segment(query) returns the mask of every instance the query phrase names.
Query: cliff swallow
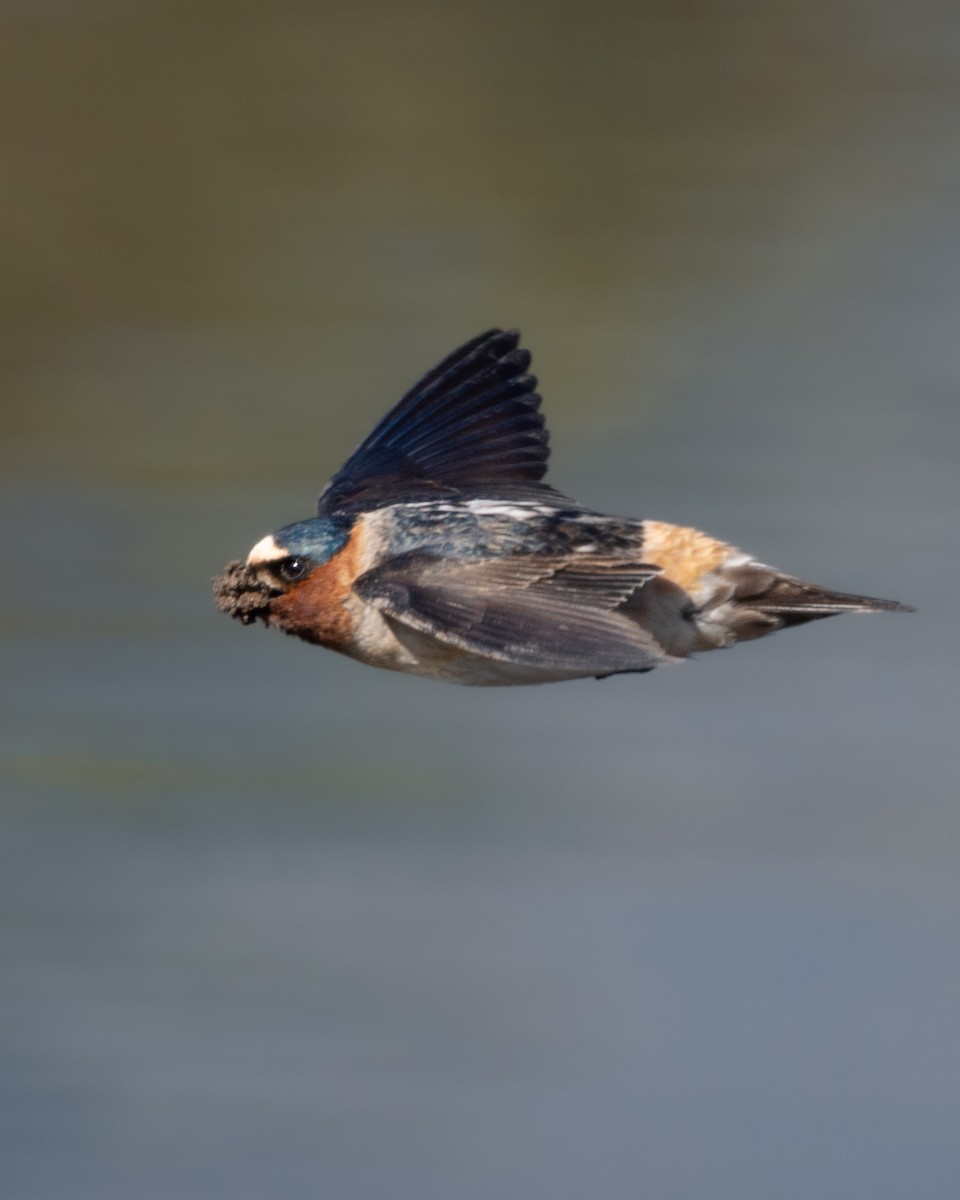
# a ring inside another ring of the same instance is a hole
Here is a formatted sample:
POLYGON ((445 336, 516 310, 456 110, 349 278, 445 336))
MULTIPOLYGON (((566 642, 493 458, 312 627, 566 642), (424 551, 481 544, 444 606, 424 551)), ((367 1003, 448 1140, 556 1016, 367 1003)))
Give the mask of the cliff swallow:
POLYGON ((492 330, 467 342, 421 379, 382 420, 322 491, 314 517, 291 524, 257 542, 243 563, 233 561, 213 584, 219 608, 247 625, 259 618, 272 627, 376 666, 464 684, 517 685, 649 670, 666 663, 844 612, 911 611, 896 602, 830 591, 785 574, 697 530, 659 522, 609 516, 585 508, 544 483, 549 444, 528 352, 519 347, 519 333, 492 330))

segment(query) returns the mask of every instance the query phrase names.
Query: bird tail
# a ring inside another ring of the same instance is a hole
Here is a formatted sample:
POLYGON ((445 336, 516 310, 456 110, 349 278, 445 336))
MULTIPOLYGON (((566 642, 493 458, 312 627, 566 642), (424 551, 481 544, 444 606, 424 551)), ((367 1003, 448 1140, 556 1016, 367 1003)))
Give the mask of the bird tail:
POLYGON ((762 637, 779 630, 849 612, 910 612, 912 608, 895 601, 833 591, 780 573, 760 563, 750 562, 727 571, 723 575, 725 586, 718 589, 712 603, 703 607, 698 624, 707 645, 726 645, 762 637))
POLYGON ((831 591, 818 585, 809 584, 791 577, 776 576, 761 595, 737 597, 755 611, 778 618, 783 627, 850 612, 912 612, 912 608, 896 601, 831 591))

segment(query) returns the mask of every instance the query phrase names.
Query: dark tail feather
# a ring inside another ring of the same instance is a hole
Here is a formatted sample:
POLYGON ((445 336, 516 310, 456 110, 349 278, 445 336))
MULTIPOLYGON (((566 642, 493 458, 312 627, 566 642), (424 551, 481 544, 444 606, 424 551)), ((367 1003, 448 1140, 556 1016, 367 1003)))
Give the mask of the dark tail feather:
POLYGON ((750 608, 775 618, 783 626, 790 626, 849 612, 913 612, 912 608, 895 601, 829 591, 823 588, 786 577, 777 577, 761 596, 750 597, 746 602, 750 608))

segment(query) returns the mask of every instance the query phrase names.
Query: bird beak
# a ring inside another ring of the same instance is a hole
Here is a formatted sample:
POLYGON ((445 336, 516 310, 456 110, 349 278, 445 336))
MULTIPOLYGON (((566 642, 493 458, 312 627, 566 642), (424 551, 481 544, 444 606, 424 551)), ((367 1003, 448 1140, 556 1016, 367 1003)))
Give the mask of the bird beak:
POLYGON ((246 563, 236 560, 227 564, 223 574, 213 579, 213 589, 218 610, 231 616, 246 626, 261 618, 267 624, 271 599, 282 593, 281 589, 262 577, 258 571, 246 563))

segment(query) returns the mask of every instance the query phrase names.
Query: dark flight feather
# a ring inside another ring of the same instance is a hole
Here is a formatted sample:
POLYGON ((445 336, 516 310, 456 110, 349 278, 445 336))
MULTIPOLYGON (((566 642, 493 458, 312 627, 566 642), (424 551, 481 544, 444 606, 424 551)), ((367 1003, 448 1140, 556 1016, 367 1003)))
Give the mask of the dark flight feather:
POLYGON ((355 593, 398 622, 473 654, 500 661, 601 674, 648 669, 672 660, 652 636, 617 608, 660 571, 654 565, 595 559, 583 562, 532 555, 519 555, 493 560, 463 562, 414 553, 399 557, 361 577, 354 586, 355 593))
POLYGON ((422 378, 379 423, 327 485, 318 501, 317 515, 376 507, 391 503, 457 496, 482 486, 491 495, 499 484, 508 484, 513 495, 555 495, 541 482, 550 452, 535 376, 529 375, 530 353, 519 348, 519 332, 492 330, 463 345, 422 378))

